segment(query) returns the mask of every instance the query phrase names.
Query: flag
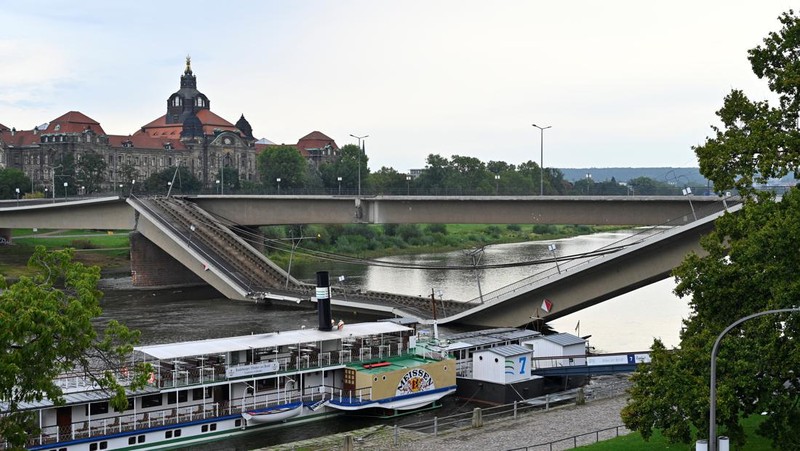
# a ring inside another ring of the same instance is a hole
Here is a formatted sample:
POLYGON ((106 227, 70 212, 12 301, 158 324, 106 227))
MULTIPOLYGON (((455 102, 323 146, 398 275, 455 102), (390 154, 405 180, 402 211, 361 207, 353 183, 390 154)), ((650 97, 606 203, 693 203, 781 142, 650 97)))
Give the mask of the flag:
POLYGON ((204 271, 208 271, 209 269, 209 267, 207 263, 203 263, 203 267, 204 271))
POLYGON ((552 308, 553 304, 549 299, 545 299, 542 301, 541 308, 547 313, 549 313, 552 308))

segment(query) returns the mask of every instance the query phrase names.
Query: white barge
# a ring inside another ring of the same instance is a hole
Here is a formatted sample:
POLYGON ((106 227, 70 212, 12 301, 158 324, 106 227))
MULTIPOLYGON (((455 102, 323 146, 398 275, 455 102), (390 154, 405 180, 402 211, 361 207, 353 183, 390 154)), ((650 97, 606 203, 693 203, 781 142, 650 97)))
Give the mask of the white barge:
MULTIPOLYGON (((31 432, 26 448, 37 451, 154 450, 172 448, 221 439, 255 429, 287 425, 321 419, 338 413, 374 409, 396 411, 420 408, 456 392, 456 364, 446 353, 433 352, 417 343, 415 328, 387 321, 330 326, 330 298, 317 287, 320 328, 135 347, 130 365, 145 362, 153 367, 147 388, 128 393, 129 405, 123 412, 114 412, 109 405, 110 394, 89 382, 85 376, 66 375, 56 381, 64 394, 65 404, 58 406, 48 399, 23 406, 38 417, 38 430, 31 432)), ((115 368, 116 378, 124 384, 129 376, 127 368, 115 368)), ((8 407, 0 400, 0 416, 8 407)), ((8 446, 0 442, 0 450, 8 446)))

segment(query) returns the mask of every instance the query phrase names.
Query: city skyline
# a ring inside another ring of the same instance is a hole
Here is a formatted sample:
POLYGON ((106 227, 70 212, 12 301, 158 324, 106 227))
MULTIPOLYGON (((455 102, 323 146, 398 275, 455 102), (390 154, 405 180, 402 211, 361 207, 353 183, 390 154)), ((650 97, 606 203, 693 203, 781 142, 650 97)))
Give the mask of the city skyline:
POLYGON ((789 1, 676 3, 663 4, 571 2, 567 4, 452 2, 229 2, 222 7, 210 2, 139 3, 36 1, 5 4, 7 20, 0 47, 7 68, 0 76, 0 124, 27 130, 75 109, 100 122, 108 134, 130 134, 160 115, 189 54, 200 90, 210 97, 213 111, 232 122, 244 113, 257 137, 288 145, 315 129, 327 134, 340 146, 357 142, 349 135, 366 136, 365 145, 373 172, 386 165, 401 172, 423 167, 428 154, 461 155, 516 164, 530 160, 540 163, 540 130, 531 125, 553 126, 544 132, 544 167, 688 167, 697 165, 692 148, 709 136, 724 96, 732 89, 742 89, 754 99, 771 98, 765 82, 758 80, 750 69, 746 53, 779 27, 778 16, 790 7, 789 1))

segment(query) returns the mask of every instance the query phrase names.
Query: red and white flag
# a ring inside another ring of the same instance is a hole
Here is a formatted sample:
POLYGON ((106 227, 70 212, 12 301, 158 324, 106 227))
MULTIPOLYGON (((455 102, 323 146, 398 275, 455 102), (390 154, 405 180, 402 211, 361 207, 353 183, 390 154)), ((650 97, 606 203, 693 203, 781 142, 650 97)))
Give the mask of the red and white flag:
POLYGON ((545 311, 547 313, 549 313, 552 308, 553 304, 549 299, 545 299, 543 301, 542 300, 541 309, 545 311))

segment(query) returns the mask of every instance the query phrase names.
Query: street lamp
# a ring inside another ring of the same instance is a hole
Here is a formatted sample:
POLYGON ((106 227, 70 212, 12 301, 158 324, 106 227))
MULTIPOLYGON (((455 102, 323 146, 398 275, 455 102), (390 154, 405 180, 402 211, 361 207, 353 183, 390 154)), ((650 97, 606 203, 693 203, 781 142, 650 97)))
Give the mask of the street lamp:
POLYGON ((19 205, 19 203, 20 189, 18 188, 15 189, 16 193, 16 201, 18 207, 19 205))
POLYGON ((497 195, 499 191, 499 183, 500 175, 498 174, 497 173, 494 177, 494 178, 496 182, 496 187, 495 194, 497 195))
POLYGON ((407 186, 407 195, 410 195, 410 182, 412 178, 410 175, 408 175, 406 176, 407 186))
POLYGON ((587 187, 587 196, 590 192, 590 189, 591 185, 592 177, 591 173, 586 173, 587 187))
POLYGON ((358 139, 358 144, 360 151, 358 162, 358 195, 360 198, 361 192, 361 163, 362 155, 365 153, 364 148, 364 143, 361 142, 370 135, 358 136, 350 134, 351 137, 358 139))
POLYGON ((342 178, 340 175, 338 178, 337 176, 338 186, 338 194, 341 195, 341 184, 342 178))
POLYGON ((64 189, 65 193, 65 201, 67 198, 67 194, 68 182, 64 181, 66 182, 63 182, 64 189))
POLYGON ((779 309, 765 311, 757 313, 738 319, 723 330, 717 338, 712 348, 710 370, 710 401, 709 424, 709 432, 708 451, 716 451, 717 447, 716 426, 716 358, 722 338, 732 329, 742 323, 750 319, 770 314, 793 312, 800 312, 800 308, 794 306, 793 308, 779 309))
POLYGON ((543 180, 544 176, 543 155, 543 134, 544 130, 551 128, 552 126, 541 127, 535 124, 531 124, 540 130, 540 196, 543 196, 543 180))
POLYGON ((687 187, 683 188, 682 191, 683 195, 687 197, 689 201, 690 206, 695 222, 697 219, 697 217, 691 200, 691 196, 692 192, 691 193, 691 188, 687 186, 687 187))
POLYGON ((277 181, 278 195, 280 195, 280 188, 281 178, 277 178, 276 181, 277 181))
POLYGON ((560 269, 556 255, 555 250, 556 252, 556 245, 552 243, 548 245, 548 250, 552 253, 557 269, 559 274, 561 274, 560 269))
POLYGON ((218 178, 216 181, 215 179, 216 189, 217 194, 219 194, 220 186, 220 181, 218 178))

